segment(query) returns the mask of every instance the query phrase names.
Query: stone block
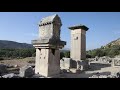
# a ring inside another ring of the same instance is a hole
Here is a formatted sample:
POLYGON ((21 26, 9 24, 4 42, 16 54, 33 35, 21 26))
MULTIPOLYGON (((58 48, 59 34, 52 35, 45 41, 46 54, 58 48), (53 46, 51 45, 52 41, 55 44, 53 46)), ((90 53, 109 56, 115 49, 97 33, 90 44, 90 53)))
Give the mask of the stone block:
POLYGON ((20 67, 19 76, 22 77, 32 77, 34 75, 34 71, 32 67, 30 66, 26 66, 28 65, 25 66, 21 68, 20 67))
POLYGON ((112 61, 112 66, 115 67, 120 67, 120 58, 113 58, 112 61))
POLYGON ((70 58, 64 58, 60 60, 60 65, 61 69, 70 69, 72 64, 72 59, 70 58))

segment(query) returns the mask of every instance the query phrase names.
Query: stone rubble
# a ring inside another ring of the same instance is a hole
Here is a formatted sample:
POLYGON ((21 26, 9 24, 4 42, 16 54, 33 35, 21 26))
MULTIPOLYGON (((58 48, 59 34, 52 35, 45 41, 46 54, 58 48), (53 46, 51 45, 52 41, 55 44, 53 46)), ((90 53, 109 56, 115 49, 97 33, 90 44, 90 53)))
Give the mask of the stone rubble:
POLYGON ((19 72, 19 76, 22 77, 32 77, 35 73, 32 67, 27 65, 25 66, 21 68, 20 68, 19 72))
POLYGON ((19 76, 13 73, 8 74, 4 75, 3 74, 2 78, 19 78, 19 76))

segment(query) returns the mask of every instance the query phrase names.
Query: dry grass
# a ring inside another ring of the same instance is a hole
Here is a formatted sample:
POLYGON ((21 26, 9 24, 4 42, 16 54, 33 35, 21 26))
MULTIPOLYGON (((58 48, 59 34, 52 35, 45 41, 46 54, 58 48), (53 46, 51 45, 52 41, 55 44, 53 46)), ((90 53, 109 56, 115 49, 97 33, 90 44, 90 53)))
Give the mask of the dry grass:
POLYGON ((4 60, 0 61, 0 64, 4 64, 17 65, 20 67, 27 65, 29 65, 31 64, 27 62, 31 61, 35 61, 35 57, 29 57, 22 59, 18 59, 8 60, 4 60))

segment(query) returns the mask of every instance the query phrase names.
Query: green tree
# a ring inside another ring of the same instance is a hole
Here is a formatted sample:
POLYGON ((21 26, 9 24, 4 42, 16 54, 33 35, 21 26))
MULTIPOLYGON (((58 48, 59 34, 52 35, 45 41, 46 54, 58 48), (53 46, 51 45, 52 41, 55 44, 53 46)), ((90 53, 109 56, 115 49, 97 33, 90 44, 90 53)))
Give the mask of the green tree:
POLYGON ((66 58, 70 58, 70 51, 66 51, 65 50, 64 55, 66 58))
POLYGON ((61 60, 64 56, 64 53, 62 52, 60 52, 60 58, 61 60))

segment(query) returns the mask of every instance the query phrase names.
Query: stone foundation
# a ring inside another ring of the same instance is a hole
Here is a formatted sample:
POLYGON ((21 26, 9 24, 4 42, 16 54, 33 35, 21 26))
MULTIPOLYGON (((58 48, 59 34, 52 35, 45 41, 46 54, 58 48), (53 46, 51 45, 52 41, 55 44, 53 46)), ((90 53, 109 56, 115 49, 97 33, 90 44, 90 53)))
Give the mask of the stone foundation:
POLYGON ((77 61, 73 60, 70 58, 64 58, 60 60, 60 66, 62 70, 66 70, 67 73, 68 71, 72 73, 78 73, 85 70, 89 69, 89 65, 90 65, 88 60, 83 60, 77 61))

